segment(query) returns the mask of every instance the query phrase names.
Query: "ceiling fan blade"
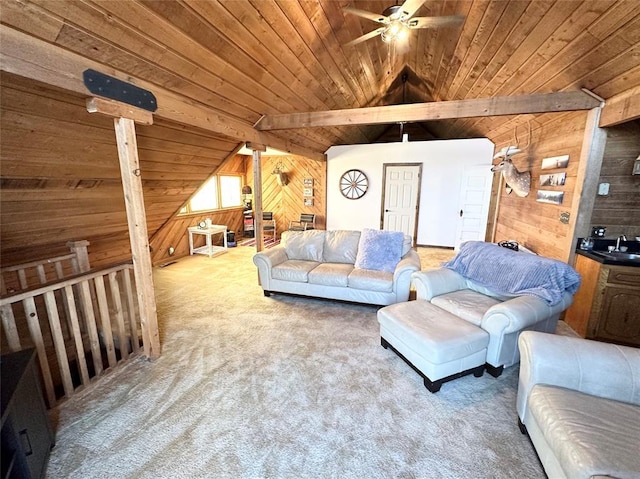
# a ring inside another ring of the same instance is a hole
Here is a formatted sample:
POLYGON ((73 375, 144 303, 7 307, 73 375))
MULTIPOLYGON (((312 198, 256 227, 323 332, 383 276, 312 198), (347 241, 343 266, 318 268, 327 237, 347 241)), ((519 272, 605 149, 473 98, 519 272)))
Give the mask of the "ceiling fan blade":
POLYGON ((381 34, 385 29, 385 27, 381 27, 377 29, 361 36, 343 45, 346 46, 352 46, 358 44, 375 37, 381 34))
POLYGON ((410 28, 434 28, 462 23, 466 17, 459 15, 454 15, 452 16, 428 17, 417 17, 410 19, 409 24, 408 22, 410 28))
POLYGON ((344 7, 343 10, 344 12, 353 14, 360 17, 368 19, 375 22, 385 24, 389 23, 389 19, 385 15, 377 14, 367 11, 350 7, 344 7))
POLYGON ((412 17, 420 7, 424 4, 426 0, 406 0, 401 6, 401 10, 407 14, 407 18, 412 17))

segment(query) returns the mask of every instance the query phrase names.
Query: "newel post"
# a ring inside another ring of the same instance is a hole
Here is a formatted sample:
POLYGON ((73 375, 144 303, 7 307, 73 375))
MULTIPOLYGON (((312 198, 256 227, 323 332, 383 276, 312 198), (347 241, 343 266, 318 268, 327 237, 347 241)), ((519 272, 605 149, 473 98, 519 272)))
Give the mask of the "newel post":
POLYGON ((90 264, 89 260, 87 247, 90 243, 89 241, 84 240, 80 241, 70 241, 65 244, 69 249, 75 256, 76 260, 72 262, 73 273, 76 274, 89 271, 90 269, 90 264))

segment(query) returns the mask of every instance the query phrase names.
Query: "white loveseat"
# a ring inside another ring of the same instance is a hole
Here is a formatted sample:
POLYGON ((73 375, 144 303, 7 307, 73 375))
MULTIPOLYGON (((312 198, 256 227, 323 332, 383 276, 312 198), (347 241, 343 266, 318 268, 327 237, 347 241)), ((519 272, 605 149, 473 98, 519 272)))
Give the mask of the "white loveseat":
POLYGON ((411 282, 411 274, 421 269, 419 255, 411 248, 411 237, 405 236, 398 254, 398 262, 393 272, 361 268, 356 267, 362 233, 358 231, 336 230, 332 231, 312 230, 303 232, 291 231, 283 232, 280 245, 256 254, 253 259, 258 271, 260 283, 266 297, 277 292, 379 305, 387 305, 408 300, 411 282))
POLYGON ((623 479, 640 478, 640 349, 582 339, 534 332, 524 332, 519 339, 521 358, 517 404, 517 409, 522 431, 528 433, 544 468, 549 478, 616 478, 623 479))

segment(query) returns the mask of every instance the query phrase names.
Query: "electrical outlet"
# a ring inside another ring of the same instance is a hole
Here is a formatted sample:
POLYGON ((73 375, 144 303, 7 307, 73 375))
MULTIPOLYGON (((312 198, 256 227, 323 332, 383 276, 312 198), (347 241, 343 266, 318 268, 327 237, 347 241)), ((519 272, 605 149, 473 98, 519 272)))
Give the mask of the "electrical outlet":
POLYGON ((610 184, 608 183, 600 183, 598 187, 598 195, 605 196, 603 195, 608 195, 609 193, 610 184))

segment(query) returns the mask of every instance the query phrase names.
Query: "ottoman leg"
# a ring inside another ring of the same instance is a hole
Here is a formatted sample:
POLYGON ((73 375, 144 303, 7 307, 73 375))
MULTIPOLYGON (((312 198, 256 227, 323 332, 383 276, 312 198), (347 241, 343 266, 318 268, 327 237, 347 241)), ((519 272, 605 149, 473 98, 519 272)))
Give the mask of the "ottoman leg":
POLYGON ((439 391, 444 381, 440 380, 433 382, 430 380, 425 376, 424 377, 424 384, 427 389, 432 393, 435 393, 439 391))
POLYGON ((485 369, 485 365, 480 365, 482 366, 479 366, 473 370, 473 375, 478 378, 483 376, 485 369))
POLYGON ((486 362, 485 366, 488 373, 492 376, 496 378, 498 378, 502 373, 504 369, 504 366, 501 366, 497 367, 492 365, 486 362))
POLYGON ((389 345, 389 344, 382 336, 381 339, 381 346, 386 349, 388 349, 389 345))

